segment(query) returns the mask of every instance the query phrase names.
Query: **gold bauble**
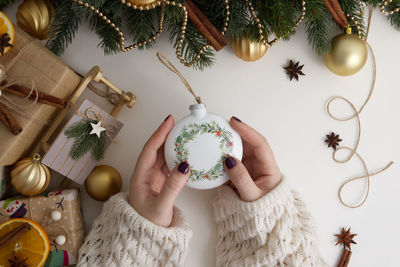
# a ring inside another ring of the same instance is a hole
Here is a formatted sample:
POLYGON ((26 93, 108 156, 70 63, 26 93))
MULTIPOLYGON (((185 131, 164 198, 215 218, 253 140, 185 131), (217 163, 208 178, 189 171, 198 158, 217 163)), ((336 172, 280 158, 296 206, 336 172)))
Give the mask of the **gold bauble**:
POLYGON ((145 6, 149 5, 154 4, 159 1, 161 0, 128 0, 126 1, 132 4, 132 5, 141 6, 145 6))
POLYGON ((354 35, 345 33, 335 36, 332 40, 331 45, 332 49, 331 52, 324 55, 324 60, 327 67, 334 73, 338 75, 345 76, 353 75, 359 71, 365 64, 367 59, 368 53, 365 41, 354 35))
POLYGON ((16 14, 17 22, 18 26, 26 32, 32 36, 41 40, 49 39, 50 24, 52 19, 54 15, 54 7, 50 0, 24 0, 22 4, 21 3, 16 14))
POLYGON ((251 41, 248 37, 243 37, 241 38, 233 38, 232 42, 232 46, 234 53, 235 51, 236 56, 244 60, 245 61, 255 61, 259 59, 264 56, 268 48, 260 42, 255 42, 251 41))
POLYGON ((49 185, 51 178, 51 174, 48 168, 40 162, 40 154, 36 154, 31 158, 25 158, 17 162, 14 166, 11 172, 11 183, 19 193, 29 196, 33 196, 38 195, 42 193, 46 190, 49 185))
POLYGON ((99 165, 94 168, 87 178, 85 182, 85 187, 88 194, 94 199, 100 201, 105 201, 109 199, 113 195, 121 191, 122 184, 122 180, 120 175, 118 171, 112 167, 107 165, 99 165))

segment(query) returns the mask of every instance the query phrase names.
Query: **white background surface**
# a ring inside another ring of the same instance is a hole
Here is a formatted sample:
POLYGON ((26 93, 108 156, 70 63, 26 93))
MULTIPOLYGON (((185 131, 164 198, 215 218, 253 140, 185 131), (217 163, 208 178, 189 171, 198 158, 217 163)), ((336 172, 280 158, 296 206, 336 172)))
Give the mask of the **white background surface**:
MULTIPOLYGON (((295 189, 299 191, 317 222, 321 253, 330 265, 336 265, 342 249, 334 246, 335 240, 334 236, 342 226, 351 226, 353 231, 358 234, 350 266, 398 266, 398 252, 400 236, 399 151, 400 146, 399 103, 399 56, 400 33, 394 30, 383 16, 376 11, 373 17, 369 40, 377 59, 377 74, 376 91, 361 116, 362 134, 359 150, 371 170, 379 169, 392 160, 396 163, 389 171, 372 178, 370 198, 363 207, 356 209, 345 208, 338 202, 337 191, 341 183, 349 177, 364 174, 360 163, 355 157, 350 163, 342 165, 332 162, 331 152, 323 142, 324 136, 332 130, 340 134, 344 140, 341 144, 353 146, 356 135, 356 126, 354 122, 336 122, 326 114, 325 105, 333 95, 347 96, 358 108, 368 94, 372 73, 371 58, 359 74, 346 78, 333 75, 325 66, 321 58, 316 56, 308 44, 302 26, 289 42, 279 41, 260 61, 247 63, 237 58, 229 45, 218 53, 215 66, 202 72, 184 67, 177 62, 174 50, 168 41, 167 32, 162 35, 153 49, 148 51, 136 51, 105 57, 97 45, 100 41, 95 34, 89 31, 87 24, 82 24, 76 37, 61 59, 81 73, 85 73, 94 65, 101 66, 106 76, 122 89, 132 91, 137 97, 137 103, 132 110, 124 109, 118 118, 125 124, 116 141, 108 150, 104 162, 118 169, 124 180, 123 191, 128 189, 130 177, 143 144, 169 113, 178 119, 189 113, 188 106, 194 102, 191 95, 187 93, 179 79, 159 62, 155 54, 159 50, 175 64, 206 103, 209 111, 228 117, 234 115, 259 130, 270 142, 282 171, 295 189), (282 68, 290 59, 298 60, 304 65, 305 76, 301 76, 299 82, 289 81, 282 68)), ((214 266, 215 258, 216 234, 211 203, 216 190, 201 191, 185 188, 176 203, 184 212, 194 231, 188 262, 188 266, 214 266)), ((82 188, 82 203, 87 230, 101 209, 103 204, 90 199, 82 188)), ((358 200, 366 183, 362 182, 350 187, 345 193, 348 200, 358 200)), ((16 6, 5 12, 15 20, 16 6)))

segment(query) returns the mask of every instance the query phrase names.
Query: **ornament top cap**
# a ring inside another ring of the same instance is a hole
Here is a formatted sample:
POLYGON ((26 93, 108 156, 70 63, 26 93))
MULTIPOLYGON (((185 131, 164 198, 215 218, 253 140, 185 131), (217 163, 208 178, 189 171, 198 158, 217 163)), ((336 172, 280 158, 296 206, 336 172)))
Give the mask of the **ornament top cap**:
POLYGON ((207 113, 207 112, 205 104, 192 104, 194 105, 190 105, 189 108, 191 112, 191 114, 197 118, 203 118, 207 113))

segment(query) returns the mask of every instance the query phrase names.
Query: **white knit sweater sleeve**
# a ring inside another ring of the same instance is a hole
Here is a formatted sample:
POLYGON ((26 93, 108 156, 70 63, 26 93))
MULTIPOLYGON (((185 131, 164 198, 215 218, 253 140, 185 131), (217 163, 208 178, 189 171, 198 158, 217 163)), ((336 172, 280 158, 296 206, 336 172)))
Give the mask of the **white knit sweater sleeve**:
POLYGON ((119 266, 181 266, 185 265, 185 260, 189 247, 189 241, 192 235, 192 232, 179 210, 175 207, 173 220, 171 226, 167 228, 156 225, 146 219, 137 213, 127 201, 127 193, 120 193, 113 197, 105 203, 102 211, 100 215, 94 222, 92 228, 79 252, 78 266, 105 266, 110 267, 119 266))
POLYGON ((299 195, 288 186, 287 182, 284 178, 277 187, 263 197, 253 202, 247 202, 241 201, 237 194, 228 186, 222 186, 214 203, 218 236, 217 253, 217 266, 308 266, 327 266, 320 255, 314 230, 312 219, 299 195))

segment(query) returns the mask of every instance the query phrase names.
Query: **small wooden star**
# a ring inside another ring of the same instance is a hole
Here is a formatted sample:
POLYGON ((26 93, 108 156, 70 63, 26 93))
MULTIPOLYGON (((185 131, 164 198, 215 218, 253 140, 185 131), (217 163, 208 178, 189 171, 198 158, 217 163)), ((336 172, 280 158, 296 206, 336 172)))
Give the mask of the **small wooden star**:
POLYGON ((105 131, 106 129, 102 127, 102 122, 100 120, 96 123, 98 124, 92 123, 90 123, 92 127, 92 131, 91 129, 90 135, 95 134, 100 138, 101 132, 105 131))
POLYGON ((290 78, 290 82, 294 77, 298 82, 299 76, 300 75, 306 76, 305 75, 302 71, 302 67, 303 69, 304 65, 299 65, 300 63, 298 62, 294 63, 291 59, 290 62, 288 66, 284 67, 284 68, 289 76, 290 78))
POLYGON ((341 141, 344 141, 338 137, 340 136, 338 135, 337 135, 333 132, 331 132, 331 134, 326 135, 326 139, 325 141, 327 144, 329 149, 329 147, 332 147, 335 151, 337 148, 337 147, 341 141))
POLYGON ((338 239, 337 243, 335 245, 343 244, 344 248, 348 247, 347 248, 351 251, 351 244, 358 244, 352 239, 358 234, 352 234, 350 233, 351 227, 346 231, 343 227, 342 229, 342 233, 340 234, 334 235, 339 238, 338 239))

